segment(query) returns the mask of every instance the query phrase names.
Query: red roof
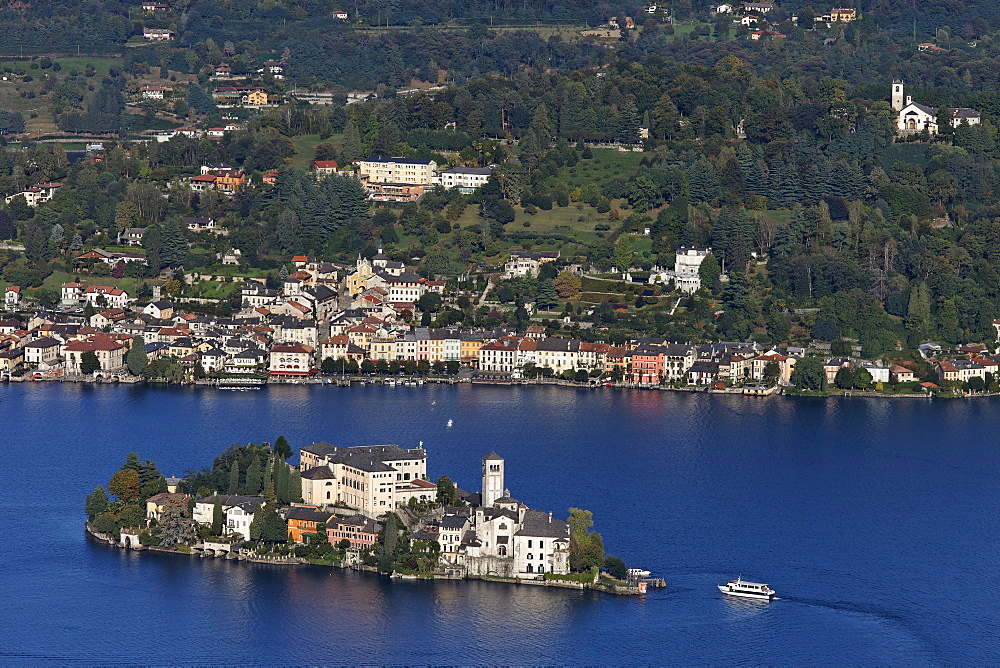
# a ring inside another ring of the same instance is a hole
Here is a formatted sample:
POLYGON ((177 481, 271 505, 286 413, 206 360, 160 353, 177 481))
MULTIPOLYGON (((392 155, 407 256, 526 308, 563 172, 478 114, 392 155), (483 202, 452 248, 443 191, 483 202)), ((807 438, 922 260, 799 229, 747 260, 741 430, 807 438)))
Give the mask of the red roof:
POLYGON ((338 163, 334 160, 317 160, 312 162, 312 169, 336 169, 339 167, 338 163))
POLYGON ((307 256, 297 255, 298 256, 293 256, 291 259, 292 262, 308 262, 308 258, 307 256))

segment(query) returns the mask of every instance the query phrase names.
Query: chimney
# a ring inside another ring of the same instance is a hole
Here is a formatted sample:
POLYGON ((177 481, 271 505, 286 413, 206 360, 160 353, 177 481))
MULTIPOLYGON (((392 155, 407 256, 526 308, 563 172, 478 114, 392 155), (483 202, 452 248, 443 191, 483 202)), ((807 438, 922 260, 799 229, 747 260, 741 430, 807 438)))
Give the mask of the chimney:
POLYGON ((906 104, 909 105, 912 103, 912 96, 907 96, 906 99, 906 104))
POLYGON ((552 513, 550 510, 549 515, 549 523, 553 522, 552 521, 552 513))

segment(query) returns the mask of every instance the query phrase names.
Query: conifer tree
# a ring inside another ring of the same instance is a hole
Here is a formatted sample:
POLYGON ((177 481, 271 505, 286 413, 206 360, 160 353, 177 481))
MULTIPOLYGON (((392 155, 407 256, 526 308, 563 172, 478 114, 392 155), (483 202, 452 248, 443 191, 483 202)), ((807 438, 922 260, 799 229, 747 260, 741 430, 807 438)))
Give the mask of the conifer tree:
POLYGON ((260 493, 262 486, 262 474, 261 465, 258 457, 254 454, 247 469, 243 487, 243 493, 247 495, 255 495, 260 493))
POLYGON ((240 468, 237 461, 233 461, 229 476, 229 481, 227 490, 227 494, 232 495, 238 495, 240 492, 239 482, 240 478, 240 468))
POLYGON ((126 362, 129 372, 134 375, 139 375, 149 366, 148 357, 145 351, 145 345, 143 336, 133 336, 131 346, 126 356, 126 362))
POLYGON ((219 497, 216 494, 213 510, 213 515, 211 531, 213 535, 222 535, 224 524, 224 515, 219 497))

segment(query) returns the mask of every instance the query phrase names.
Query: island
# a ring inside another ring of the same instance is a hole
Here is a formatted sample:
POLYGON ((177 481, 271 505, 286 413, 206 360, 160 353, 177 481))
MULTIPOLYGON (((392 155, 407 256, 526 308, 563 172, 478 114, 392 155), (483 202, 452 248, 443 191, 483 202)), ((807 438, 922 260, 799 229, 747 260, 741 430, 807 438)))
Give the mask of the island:
POLYGON ((506 487, 504 458, 493 452, 483 457, 481 491, 468 493, 443 474, 433 483, 427 477, 427 451, 391 445, 340 446, 320 441, 300 448, 298 466, 287 463, 294 451, 282 435, 273 443, 233 445, 215 459, 211 467, 189 471, 183 478, 165 477, 154 463, 129 452, 122 467, 110 477, 106 488, 99 485, 85 500, 88 535, 119 548, 288 565, 309 564, 352 569, 401 578, 475 579, 576 589, 594 589, 620 595, 644 594, 649 586, 662 586, 662 580, 644 578, 629 570, 621 558, 605 553, 602 536, 594 530, 592 512, 571 507, 566 521, 514 499, 506 487))

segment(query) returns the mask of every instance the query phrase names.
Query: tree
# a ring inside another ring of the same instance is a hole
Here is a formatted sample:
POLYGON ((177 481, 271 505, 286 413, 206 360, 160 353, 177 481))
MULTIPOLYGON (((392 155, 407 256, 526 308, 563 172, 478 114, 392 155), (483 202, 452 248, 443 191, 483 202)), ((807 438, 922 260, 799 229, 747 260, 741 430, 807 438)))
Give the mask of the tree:
POLYGON ((554 286, 560 297, 565 299, 571 298, 580 293, 582 286, 582 281, 579 275, 566 271, 559 274, 554 282, 554 286))
POLYGON ((103 487, 99 486, 91 493, 87 497, 85 503, 85 512, 91 520, 105 511, 108 505, 108 497, 103 487))
POLYGON ((853 389, 856 384, 856 373, 850 366, 842 366, 837 372, 835 376, 834 383, 838 389, 853 389))
MULTIPOLYGON (((166 504, 163 509, 157 530, 157 534, 161 544, 165 546, 182 545, 193 542, 197 537, 197 528, 186 503, 173 501, 166 504)), ((216 524, 213 515, 213 531, 216 524)))
POLYGON ((149 363, 148 357, 145 351, 145 345, 143 336, 133 336, 131 346, 126 356, 126 362, 129 372, 134 375, 139 375, 148 367, 149 363))
POLYGON ((108 484, 108 491, 120 501, 127 503, 132 501, 138 498, 140 493, 139 478, 137 470, 123 468, 113 475, 108 484))
POLYGON ((287 440, 283 435, 279 435, 274 443, 273 450, 276 456, 282 461, 284 461, 291 457, 293 453, 291 448, 287 440))
POLYGON ((234 461, 232 464, 229 475, 229 480, 227 490, 227 494, 232 495, 238 495, 240 492, 239 480, 240 482, 240 468, 238 462, 234 461))
POLYGON ((445 506, 456 505, 458 501, 457 489, 453 482, 446 476, 442 475, 437 481, 437 490, 436 501, 440 504, 445 506))
POLYGON ((580 573, 594 567, 600 567, 604 562, 603 541, 599 533, 588 531, 593 524, 592 512, 575 508, 569 508, 570 516, 566 519, 571 528, 570 549, 570 569, 580 573))
POLYGON ((101 370, 101 363, 94 351, 86 351, 81 355, 80 362, 80 372, 85 375, 88 375, 101 370))
POLYGON ((211 527, 212 534, 218 536, 222 535, 224 527, 224 515, 220 499, 216 494, 213 508, 212 529, 211 527))
POLYGON ((246 472, 243 488, 243 493, 247 495, 254 495, 259 494, 262 488, 263 484, 261 464, 258 457, 254 455, 251 460, 246 472))
POLYGON ((815 357, 804 357, 797 362, 789 380, 800 389, 818 391, 826 389, 826 377, 822 359, 815 357))
POLYGON ((630 237, 623 235, 615 245, 612 259, 615 266, 620 273, 625 273, 630 269, 635 261, 636 255, 632 241, 630 237))
POLYGON ((764 380, 768 382, 769 385, 774 385, 781 373, 781 367, 777 361, 770 361, 764 366, 763 375, 764 380))
POLYGON ((539 310, 548 310, 555 306, 558 300, 558 296, 552 280, 546 279, 540 281, 537 288, 535 300, 536 305, 539 310))
POLYGON ((257 506, 249 529, 251 539, 273 544, 288 541, 287 525, 277 513, 274 503, 267 502, 257 506))
POLYGON ((605 559, 604 566, 612 577, 622 580, 626 579, 628 575, 628 570, 623 560, 616 556, 612 555, 608 555, 605 559))
POLYGON ((719 263, 713 254, 707 254, 699 266, 699 277, 701 286, 706 287, 714 291, 717 288, 721 274, 721 269, 719 263))

